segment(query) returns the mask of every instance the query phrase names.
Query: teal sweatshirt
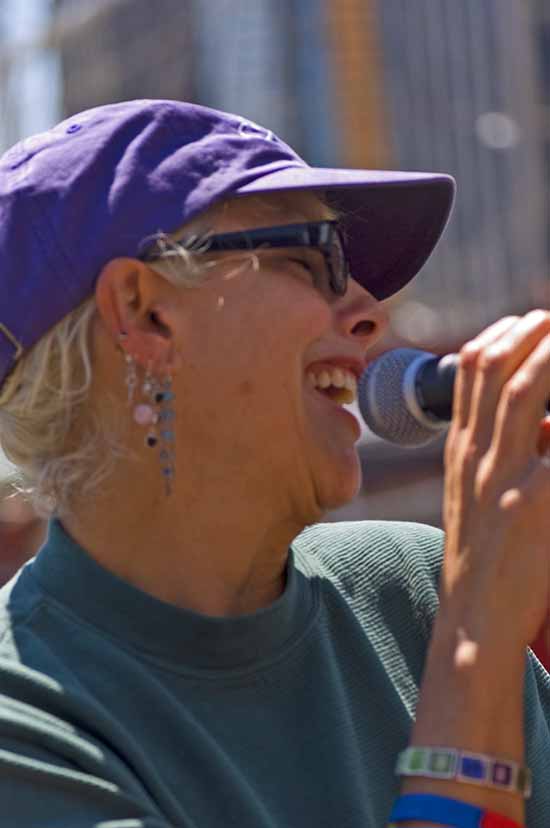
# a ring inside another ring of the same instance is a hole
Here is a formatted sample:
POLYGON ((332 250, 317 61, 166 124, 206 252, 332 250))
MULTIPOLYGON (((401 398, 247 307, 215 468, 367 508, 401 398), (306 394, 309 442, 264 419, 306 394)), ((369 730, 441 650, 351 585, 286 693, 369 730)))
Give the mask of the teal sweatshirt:
MULTIPOLYGON (((289 556, 286 591, 273 605, 252 615, 223 619, 200 615, 159 601, 106 571, 68 537, 59 523, 51 523, 47 544, 0 593, 0 826, 8 828, 352 828, 383 828, 399 786, 393 771, 397 753, 407 745, 432 622, 437 608, 437 580, 444 540, 439 530, 421 525, 374 522, 327 524, 307 528, 294 542, 289 556)), ((535 789, 527 807, 529 828, 550 827, 550 677, 531 652, 527 662, 525 729, 535 789)))

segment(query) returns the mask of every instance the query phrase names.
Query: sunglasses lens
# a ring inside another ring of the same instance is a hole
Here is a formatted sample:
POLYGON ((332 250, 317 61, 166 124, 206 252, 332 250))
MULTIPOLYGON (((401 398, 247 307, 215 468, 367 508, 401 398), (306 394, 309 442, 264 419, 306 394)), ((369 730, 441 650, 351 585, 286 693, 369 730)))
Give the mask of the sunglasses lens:
POLYGON ((346 254, 343 245, 342 241, 339 235, 335 234, 333 242, 331 246, 330 260, 331 268, 331 286, 334 293, 340 296, 346 294, 349 272, 349 267, 346 254))

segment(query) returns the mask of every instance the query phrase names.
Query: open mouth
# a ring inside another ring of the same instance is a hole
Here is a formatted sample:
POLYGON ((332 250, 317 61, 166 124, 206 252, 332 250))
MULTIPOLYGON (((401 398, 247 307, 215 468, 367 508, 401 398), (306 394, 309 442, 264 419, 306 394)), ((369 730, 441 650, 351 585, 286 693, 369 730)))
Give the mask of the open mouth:
POLYGON ((325 367, 317 372, 312 370, 308 371, 308 381, 311 387, 327 398, 340 405, 348 405, 354 402, 357 396, 357 379, 353 372, 343 368, 335 367, 325 367))

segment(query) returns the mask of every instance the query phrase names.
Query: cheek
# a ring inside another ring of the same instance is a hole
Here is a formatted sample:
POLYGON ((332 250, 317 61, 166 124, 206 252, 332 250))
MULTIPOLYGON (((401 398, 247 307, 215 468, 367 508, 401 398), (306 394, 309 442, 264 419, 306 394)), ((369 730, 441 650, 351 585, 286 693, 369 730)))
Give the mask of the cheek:
POLYGON ((235 398, 250 400, 259 394, 264 398, 270 390, 291 384, 294 380, 297 371, 303 371, 311 346, 328 334, 332 326, 332 311, 326 300, 311 287, 288 274, 245 273, 228 283, 211 286, 203 293, 189 317, 192 331, 189 352, 195 354, 196 374, 204 372, 209 382, 218 383, 235 398))
POLYGON ((254 394, 254 383, 249 379, 243 381, 238 385, 237 390, 238 395, 244 398, 248 398, 254 394))

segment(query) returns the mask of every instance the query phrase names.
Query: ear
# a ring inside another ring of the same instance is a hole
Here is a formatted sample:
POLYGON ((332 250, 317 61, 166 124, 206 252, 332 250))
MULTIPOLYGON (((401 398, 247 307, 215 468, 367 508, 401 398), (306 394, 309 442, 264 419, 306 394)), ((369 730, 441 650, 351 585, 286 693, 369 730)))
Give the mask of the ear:
POLYGON ((150 366, 158 372, 173 373, 176 367, 177 355, 175 344, 175 321, 177 316, 170 300, 174 289, 169 283, 145 264, 137 259, 119 257, 108 262, 100 273, 96 287, 96 302, 100 318, 108 333, 116 344, 120 345, 123 336, 125 350, 140 364, 145 367, 150 366))

